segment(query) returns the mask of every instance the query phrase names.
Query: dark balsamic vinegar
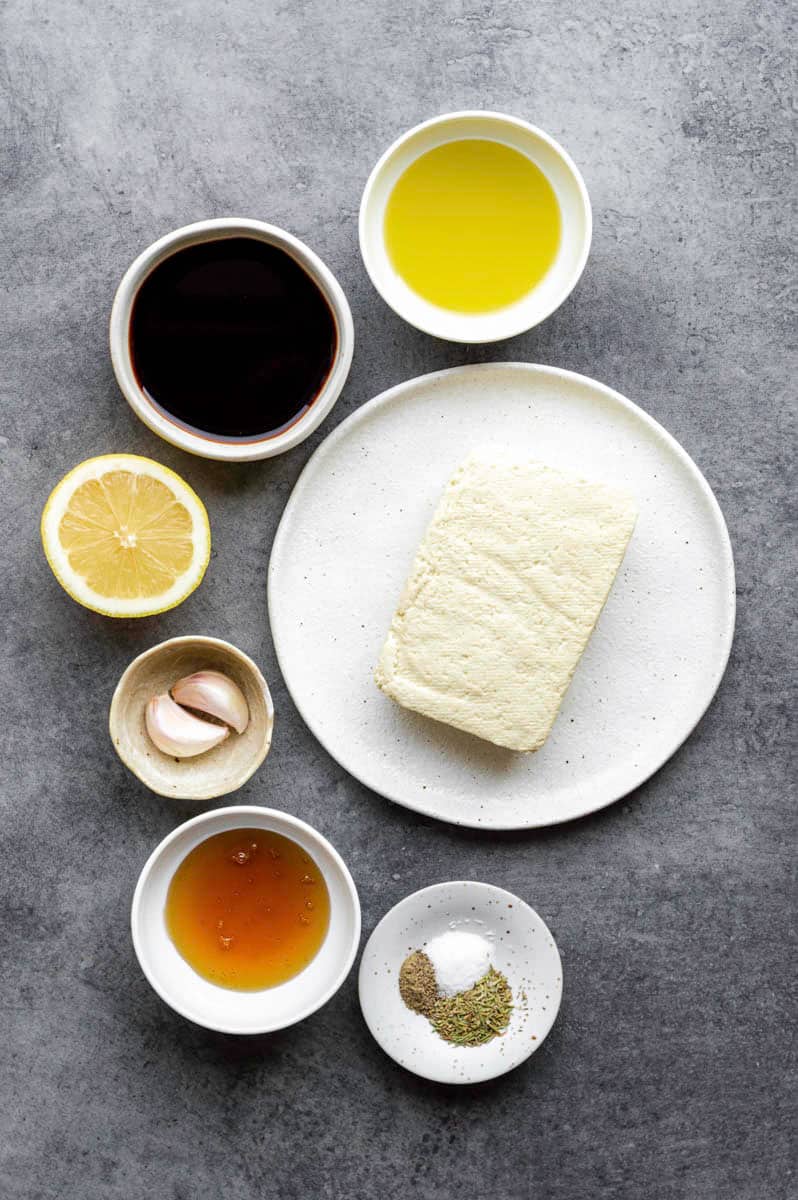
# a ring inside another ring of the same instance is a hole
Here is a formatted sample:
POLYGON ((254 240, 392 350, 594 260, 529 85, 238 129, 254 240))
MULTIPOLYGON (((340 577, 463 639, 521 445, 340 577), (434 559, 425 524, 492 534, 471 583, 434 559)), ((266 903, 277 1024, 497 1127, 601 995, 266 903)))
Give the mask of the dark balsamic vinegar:
POLYGON ((205 242, 180 249, 155 267, 142 284, 134 300, 130 324, 131 359, 140 386, 157 408, 193 431, 225 439, 246 439, 275 435, 296 422, 317 397, 331 371, 337 348, 336 324, 329 305, 316 283, 287 252, 254 238, 235 237, 205 242))

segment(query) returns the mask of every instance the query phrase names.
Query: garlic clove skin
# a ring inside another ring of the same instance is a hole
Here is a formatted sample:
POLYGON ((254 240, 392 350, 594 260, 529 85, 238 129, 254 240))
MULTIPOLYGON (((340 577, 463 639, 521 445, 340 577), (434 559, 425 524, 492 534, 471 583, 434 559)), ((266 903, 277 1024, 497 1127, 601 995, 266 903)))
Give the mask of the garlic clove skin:
POLYGON ((178 758, 185 758, 197 756, 217 746, 229 736, 229 729, 200 719, 179 706, 166 692, 150 700, 145 709, 145 725, 150 738, 159 750, 168 755, 178 758))
POLYGON ((211 715, 224 722, 241 734, 246 730, 249 722, 249 711, 247 701, 243 693, 236 683, 220 672, 211 670, 202 670, 180 680, 171 688, 171 696, 177 703, 211 715))

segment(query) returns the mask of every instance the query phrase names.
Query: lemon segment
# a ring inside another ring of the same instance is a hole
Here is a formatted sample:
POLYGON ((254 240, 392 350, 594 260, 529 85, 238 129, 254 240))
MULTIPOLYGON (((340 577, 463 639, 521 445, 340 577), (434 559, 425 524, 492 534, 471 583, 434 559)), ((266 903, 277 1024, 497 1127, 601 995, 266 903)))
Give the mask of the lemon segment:
POLYGON ((162 612, 179 604, 200 584, 210 556, 210 530, 206 510, 196 493, 173 471, 150 459, 134 455, 112 454, 86 460, 64 477, 51 493, 42 514, 41 531, 45 555, 58 581, 74 600, 95 611, 116 617, 139 617, 162 612))

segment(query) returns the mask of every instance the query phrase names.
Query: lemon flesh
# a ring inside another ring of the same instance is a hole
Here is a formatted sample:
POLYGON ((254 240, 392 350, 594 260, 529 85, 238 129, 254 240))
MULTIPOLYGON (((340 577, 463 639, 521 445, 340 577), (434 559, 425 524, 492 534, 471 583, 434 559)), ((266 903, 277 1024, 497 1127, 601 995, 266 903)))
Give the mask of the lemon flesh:
POLYGON ((194 590, 204 575, 210 552, 210 533, 206 510, 194 492, 178 475, 154 461, 134 455, 108 455, 82 462, 57 485, 47 502, 42 519, 42 539, 47 559, 60 583, 75 600, 89 608, 108 615, 130 617, 150 615, 176 606, 194 590))

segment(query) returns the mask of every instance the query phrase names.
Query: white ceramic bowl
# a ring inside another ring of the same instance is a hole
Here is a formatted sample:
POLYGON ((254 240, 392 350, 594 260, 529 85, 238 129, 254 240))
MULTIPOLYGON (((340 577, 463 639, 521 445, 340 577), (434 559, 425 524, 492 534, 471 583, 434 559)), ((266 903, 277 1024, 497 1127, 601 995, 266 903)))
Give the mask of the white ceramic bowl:
POLYGON ((230 643, 216 638, 189 635, 169 639, 140 654, 126 668, 114 692, 109 713, 109 731, 113 745, 122 761, 153 792, 173 799, 202 800, 218 798, 242 787, 263 762, 270 748, 274 721, 274 708, 268 684, 252 659, 230 643), (153 696, 167 692, 180 679, 203 669, 217 670, 231 678, 245 692, 251 720, 243 734, 231 732, 230 736, 215 748, 195 757, 177 759, 160 751, 151 740, 145 725, 145 707, 153 696))
POLYGON ((502 889, 481 882, 459 881, 432 885, 413 894, 392 908, 372 932, 362 956, 359 973, 359 994, 363 1014, 370 1031, 386 1053, 404 1067, 422 1077, 441 1083, 472 1084, 503 1075, 527 1059, 542 1044, 557 1016, 562 994, 562 964, 552 935, 538 914, 518 897, 502 889), (398 976, 402 962, 412 950, 422 949, 431 939, 452 928, 480 934, 491 944, 493 965, 506 976, 514 995, 514 1006, 507 1032, 480 1047, 455 1047, 438 1036, 426 1018, 408 1009, 399 995, 398 976))
POLYGON ((293 448, 307 438, 327 416, 340 394, 350 370, 354 345, 354 330, 350 308, 343 291, 332 272, 308 246, 284 230, 257 220, 230 217, 206 220, 180 228, 160 238, 138 256, 125 273, 116 292, 110 318, 110 349, 113 368, 120 387, 132 409, 151 430, 170 443, 198 456, 225 461, 252 461, 275 456, 293 448), (320 392, 306 413, 285 431, 271 436, 230 441, 188 430, 154 406, 137 381, 131 358, 129 328, 132 307, 140 285, 156 265, 177 251, 190 245, 231 237, 249 237, 277 246, 294 258, 321 290, 334 317, 337 333, 337 351, 332 368, 320 392))
POLYGON ((308 824, 287 814, 258 806, 233 806, 207 812, 178 827, 161 842, 144 866, 134 893, 131 914, 131 929, 134 948, 143 972, 156 993, 179 1014, 201 1026, 224 1033, 249 1034, 271 1032, 301 1021, 325 1004, 342 985, 350 971, 359 943, 361 922, 358 894, 350 873, 333 846, 308 824), (214 834, 235 828, 259 827, 288 837, 308 852, 322 871, 330 896, 330 925, 325 939, 315 958, 297 976, 278 986, 254 992, 235 991, 218 986, 200 977, 177 951, 166 929, 164 910, 169 885, 178 866, 192 849, 214 834))
POLYGON ((495 112, 467 111, 438 116, 411 129, 390 146, 375 166, 365 186, 360 208, 359 225, 360 248, 365 267, 376 289, 395 312, 418 329, 441 338, 462 343, 486 343, 512 337, 538 324, 560 305, 576 285, 588 257, 592 232, 591 209, 588 194, 580 172, 563 148, 545 132, 520 119, 495 112), (385 207, 396 182, 414 160, 440 144, 463 139, 496 140, 521 152, 539 167, 553 187, 560 207, 562 223, 561 243, 555 261, 542 281, 520 300, 501 309, 483 313, 460 313, 431 304, 411 289, 393 267, 384 240, 385 207))

